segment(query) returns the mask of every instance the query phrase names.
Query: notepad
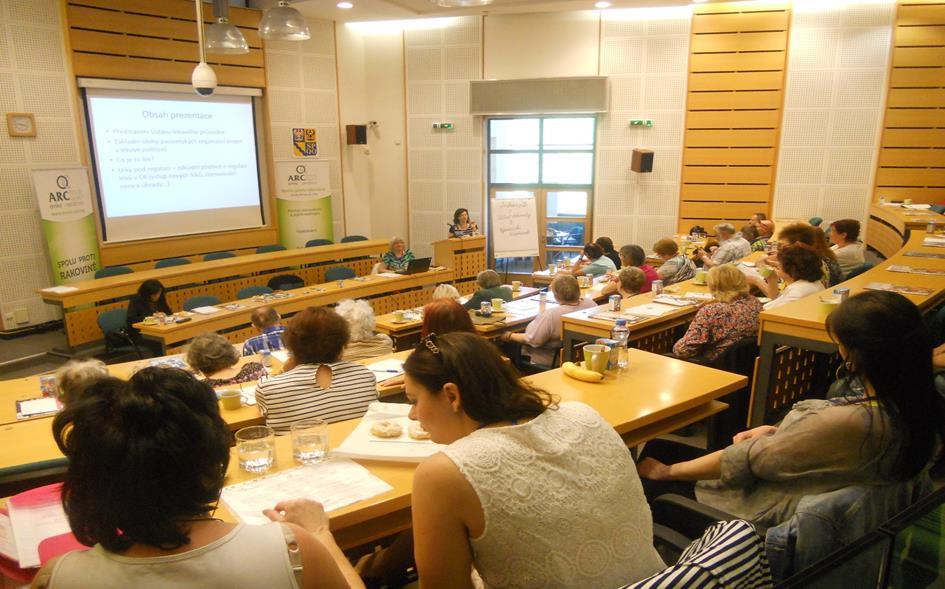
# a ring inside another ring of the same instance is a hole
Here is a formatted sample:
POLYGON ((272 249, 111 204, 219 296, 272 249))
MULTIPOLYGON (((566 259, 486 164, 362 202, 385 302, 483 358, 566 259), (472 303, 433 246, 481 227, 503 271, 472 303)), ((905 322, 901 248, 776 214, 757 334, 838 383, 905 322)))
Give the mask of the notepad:
POLYGON ((366 365, 374 374, 376 378, 379 382, 404 373, 402 360, 391 358, 366 365))
POLYGON ((896 292, 904 295, 925 296, 929 296, 934 292, 932 289, 918 286, 900 285, 895 285, 890 283, 870 282, 864 286, 865 289, 870 290, 876 290, 896 292))
POLYGON ((207 315, 216 313, 220 311, 221 309, 217 307, 213 306, 203 306, 192 309, 192 312, 203 315, 207 315))
POLYGON ((298 467, 259 477, 252 480, 225 487, 220 497, 236 517, 247 524, 263 524, 269 521, 262 510, 270 509, 279 501, 298 498, 310 498, 322 504, 327 513, 350 504, 393 490, 391 486, 360 465, 349 459, 334 457, 318 464, 298 467))
POLYGON ((39 544, 45 539, 71 532, 69 524, 61 503, 60 495, 61 483, 24 492, 11 498, 9 502, 9 515, 12 533, 15 540, 16 558, 22 568, 40 567, 39 544))
POLYGON ((666 314, 675 311, 677 307, 658 303, 650 303, 629 308, 624 311, 625 313, 644 316, 647 317, 658 317, 666 314))
POLYGON ((920 274, 925 275, 945 275, 945 269, 928 268, 918 267, 913 267, 906 265, 891 265, 886 268, 889 272, 920 274))

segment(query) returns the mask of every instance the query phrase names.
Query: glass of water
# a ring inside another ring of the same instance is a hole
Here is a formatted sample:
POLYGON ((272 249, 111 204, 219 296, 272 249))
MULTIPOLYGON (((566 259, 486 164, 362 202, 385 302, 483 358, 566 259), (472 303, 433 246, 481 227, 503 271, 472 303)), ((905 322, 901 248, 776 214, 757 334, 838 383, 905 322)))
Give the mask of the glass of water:
POLYGON ((329 448, 328 441, 328 431, 327 424, 324 420, 313 418, 292 424, 290 430, 293 456, 297 462, 304 464, 315 464, 325 459, 329 448))
POLYGON ((275 452, 275 433, 272 428, 265 426, 252 426, 238 430, 235 435, 240 468, 250 473, 263 473, 268 471, 274 462, 275 452))

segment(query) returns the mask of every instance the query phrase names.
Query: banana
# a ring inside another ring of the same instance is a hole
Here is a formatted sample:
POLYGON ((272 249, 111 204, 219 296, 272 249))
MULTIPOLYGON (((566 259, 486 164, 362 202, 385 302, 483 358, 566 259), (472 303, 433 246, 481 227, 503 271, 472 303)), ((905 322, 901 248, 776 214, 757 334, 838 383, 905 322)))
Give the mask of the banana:
POLYGON ((562 364, 563 371, 566 375, 579 380, 589 382, 599 382, 603 380, 603 375, 597 372, 580 367, 572 362, 566 362, 562 364))

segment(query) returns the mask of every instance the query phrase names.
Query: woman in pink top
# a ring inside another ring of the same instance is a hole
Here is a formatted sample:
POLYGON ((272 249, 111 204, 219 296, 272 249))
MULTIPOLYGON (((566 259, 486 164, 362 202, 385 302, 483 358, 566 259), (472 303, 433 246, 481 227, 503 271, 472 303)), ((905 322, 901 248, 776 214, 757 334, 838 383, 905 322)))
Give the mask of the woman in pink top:
POLYGON ((622 246, 619 252, 622 263, 622 267, 636 267, 643 271, 645 278, 644 283, 640 291, 642 293, 650 292, 652 281, 660 279, 656 270, 646 263, 646 256, 642 247, 634 244, 622 246))

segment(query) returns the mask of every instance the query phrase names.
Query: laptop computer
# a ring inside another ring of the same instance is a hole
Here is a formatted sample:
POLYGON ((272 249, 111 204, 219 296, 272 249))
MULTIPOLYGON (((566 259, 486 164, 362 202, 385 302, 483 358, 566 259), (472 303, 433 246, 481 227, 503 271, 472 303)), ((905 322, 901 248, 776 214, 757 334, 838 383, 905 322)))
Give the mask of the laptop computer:
POLYGON ((425 258, 420 258, 409 261, 407 266, 405 269, 396 271, 396 273, 401 274, 408 275, 426 272, 430 268, 432 257, 427 257, 425 258))

